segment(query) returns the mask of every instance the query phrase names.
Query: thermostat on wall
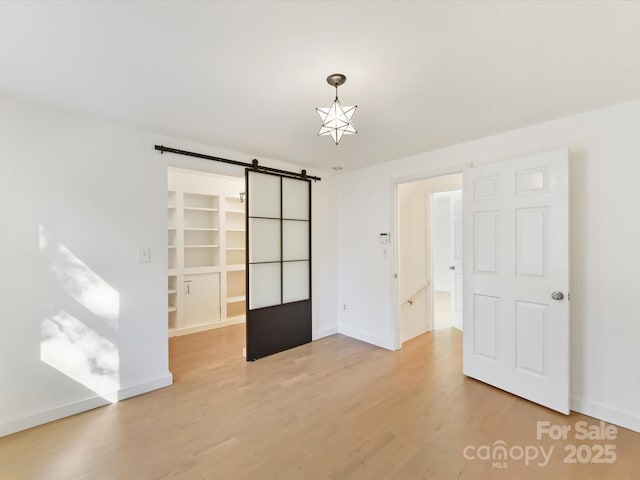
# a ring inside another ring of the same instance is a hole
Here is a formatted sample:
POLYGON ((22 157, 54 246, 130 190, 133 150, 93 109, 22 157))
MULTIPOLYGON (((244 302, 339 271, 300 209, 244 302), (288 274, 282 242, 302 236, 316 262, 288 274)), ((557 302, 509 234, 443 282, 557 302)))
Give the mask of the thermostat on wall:
POLYGON ((390 236, 388 232, 383 232, 379 233, 379 243, 382 244, 389 244, 390 242, 390 236))

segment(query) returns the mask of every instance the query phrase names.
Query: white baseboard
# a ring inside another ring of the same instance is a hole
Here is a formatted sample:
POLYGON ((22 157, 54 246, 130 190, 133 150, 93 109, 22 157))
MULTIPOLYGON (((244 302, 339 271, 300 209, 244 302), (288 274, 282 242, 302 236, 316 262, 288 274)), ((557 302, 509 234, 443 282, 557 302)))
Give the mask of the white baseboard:
POLYGON ((146 393, 155 390, 169 386, 173 384, 173 377, 170 372, 159 378, 139 384, 124 388, 119 390, 117 400, 122 400, 146 393))
POLYGON ((207 323, 193 326, 178 328, 169 330, 169 337, 185 335, 216 329, 238 324, 245 322, 245 315, 239 315, 241 316, 231 317, 220 321, 207 323))
POLYGON ((390 350, 397 350, 394 347, 393 342, 389 339, 380 338, 358 330, 343 326, 338 326, 338 333, 342 334, 361 341, 372 344, 379 347, 390 350))
POLYGON ((312 340, 316 340, 329 336, 333 335, 338 333, 338 328, 336 327, 332 327, 334 328, 328 328, 312 332, 312 340))
POLYGON ((640 417, 627 412, 623 412, 606 406, 579 399, 571 399, 570 406, 573 411, 626 428, 640 433, 640 417))
MULTIPOLYGON (((30 415, 14 419, 0 423, 0 437, 6 436, 21 431, 93 409, 107 405, 112 403, 112 402, 100 396, 96 395, 95 396, 60 406, 30 415)), ((173 376, 169 373, 163 377, 122 389, 117 392, 115 397, 119 400, 121 400, 152 391, 173 384, 173 376)))
POLYGON ((0 437, 8 435, 37 426, 103 406, 112 403, 99 396, 95 396, 90 398, 67 404, 48 410, 4 422, 0 424, 0 437))

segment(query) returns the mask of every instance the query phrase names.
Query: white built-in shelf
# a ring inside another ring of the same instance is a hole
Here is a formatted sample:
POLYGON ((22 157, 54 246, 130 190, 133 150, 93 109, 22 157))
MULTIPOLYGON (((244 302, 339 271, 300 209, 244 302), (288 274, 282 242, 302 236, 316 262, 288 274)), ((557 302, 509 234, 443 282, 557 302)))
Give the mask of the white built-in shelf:
POLYGON ((185 210, 199 211, 218 212, 219 210, 218 208, 204 207, 193 207, 185 206, 184 209, 185 210))
POLYGON ((235 303, 242 302, 246 301, 246 296, 244 295, 239 296, 227 297, 227 303, 235 303))
MULTIPOLYGON (((185 190, 181 187, 168 193, 168 257, 170 267, 168 271, 168 324, 170 336, 187 334, 239 323, 245 321, 245 250, 245 216, 246 204, 240 202, 238 198, 226 195, 238 188, 242 190, 238 182, 224 180, 219 183, 213 182, 205 187, 195 183, 196 192, 185 190), (183 287, 183 282, 192 282, 189 289, 183 287), (214 288, 208 288, 216 281, 218 286, 214 288), (225 193, 216 194, 216 187, 225 193), (219 314, 218 318, 212 314, 214 310, 219 314), (228 261, 241 262, 229 265, 228 261), (214 303, 218 308, 211 308, 214 303)), ((180 175, 172 180, 171 168, 169 181, 184 182, 184 189, 191 180, 180 175)))
POLYGON ((223 269, 221 266, 217 265, 216 266, 211 265, 211 266, 186 267, 184 267, 181 271, 183 274, 188 275, 204 273, 222 273, 223 269))
POLYGON ((244 271, 245 269, 245 265, 244 263, 242 264, 227 264, 227 267, 226 267, 228 271, 244 271))

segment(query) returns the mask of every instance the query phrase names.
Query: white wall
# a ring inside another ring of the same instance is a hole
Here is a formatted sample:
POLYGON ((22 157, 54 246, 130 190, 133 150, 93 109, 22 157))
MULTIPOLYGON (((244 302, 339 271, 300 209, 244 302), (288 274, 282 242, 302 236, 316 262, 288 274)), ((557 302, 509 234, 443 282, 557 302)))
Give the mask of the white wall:
POLYGON ((216 174, 204 173, 200 171, 182 169, 171 167, 168 170, 168 189, 173 191, 178 190, 201 193, 218 195, 222 197, 233 197, 237 200, 240 198, 239 193, 245 191, 244 172, 238 169, 241 176, 225 176, 216 174))
POLYGON ((356 171, 346 172, 340 176, 339 247, 339 283, 340 301, 349 301, 349 311, 339 313, 340 330, 353 336, 387 348, 396 348, 399 344, 394 316, 393 259, 383 259, 377 253, 376 232, 393 228, 394 182, 453 172, 472 162, 479 164, 510 158, 563 146, 570 148, 571 214, 571 389, 572 409, 640 431, 640 363, 638 359, 638 340, 640 336, 640 305, 636 300, 636 289, 640 282, 640 223, 632 207, 640 173, 640 144, 638 137, 640 122, 640 101, 634 101, 529 127, 356 171))
MULTIPOLYGON (((172 383, 168 367, 168 353, 166 297, 167 240, 166 217, 167 165, 232 175, 243 175, 240 167, 153 151, 156 143, 246 161, 253 157, 33 105, 0 97, 0 197, 3 207, 3 232, 0 238, 0 321, 3 327, 0 343, 0 436, 172 383), (137 264, 137 247, 151 247, 151 264, 137 264)), ((313 313, 315 338, 336 332, 336 183, 331 172, 308 171, 324 178, 313 185, 313 313)), ((297 168, 262 158, 261 163, 283 168, 297 168)))
POLYGON ((427 252, 430 247, 430 239, 427 235, 427 226, 425 221, 428 214, 425 203, 425 181, 398 184, 397 196, 398 202, 397 214, 399 251, 398 257, 399 267, 398 271, 399 275, 398 290, 401 301, 406 301, 414 293, 425 286, 430 277, 427 272, 427 252))
POLYGON ((425 203, 425 181, 419 181, 399 185, 397 191, 397 241, 399 245, 398 252, 398 295, 400 306, 399 316, 401 338, 403 342, 432 329, 433 325, 431 317, 431 298, 429 286, 430 276, 428 269, 430 242, 426 221, 428 213, 425 203))

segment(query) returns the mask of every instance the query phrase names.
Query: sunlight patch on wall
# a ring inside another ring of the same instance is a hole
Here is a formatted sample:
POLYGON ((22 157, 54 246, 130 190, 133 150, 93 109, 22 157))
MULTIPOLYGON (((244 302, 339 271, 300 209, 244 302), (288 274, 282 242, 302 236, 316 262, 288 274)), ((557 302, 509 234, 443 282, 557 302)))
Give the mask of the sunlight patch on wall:
POLYGON ((64 246, 53 241, 48 231, 40 224, 39 229, 39 245, 41 254, 45 255, 50 269, 54 274, 60 287, 74 299, 112 327, 117 329, 120 306, 120 300, 119 293, 94 272, 68 249, 64 246))
POLYGON ((43 278, 48 278, 52 283, 52 300, 49 313, 41 322, 40 358, 43 362, 112 403, 117 401, 120 387, 120 364, 119 351, 116 343, 120 311, 120 294, 67 248, 55 240, 41 224, 39 230, 39 246, 43 269, 43 278))
POLYGON ((119 352, 115 344, 101 336, 82 322, 65 311, 61 311, 45 319, 41 322, 41 360, 111 402, 117 401, 117 393, 120 386, 119 381, 119 352))

